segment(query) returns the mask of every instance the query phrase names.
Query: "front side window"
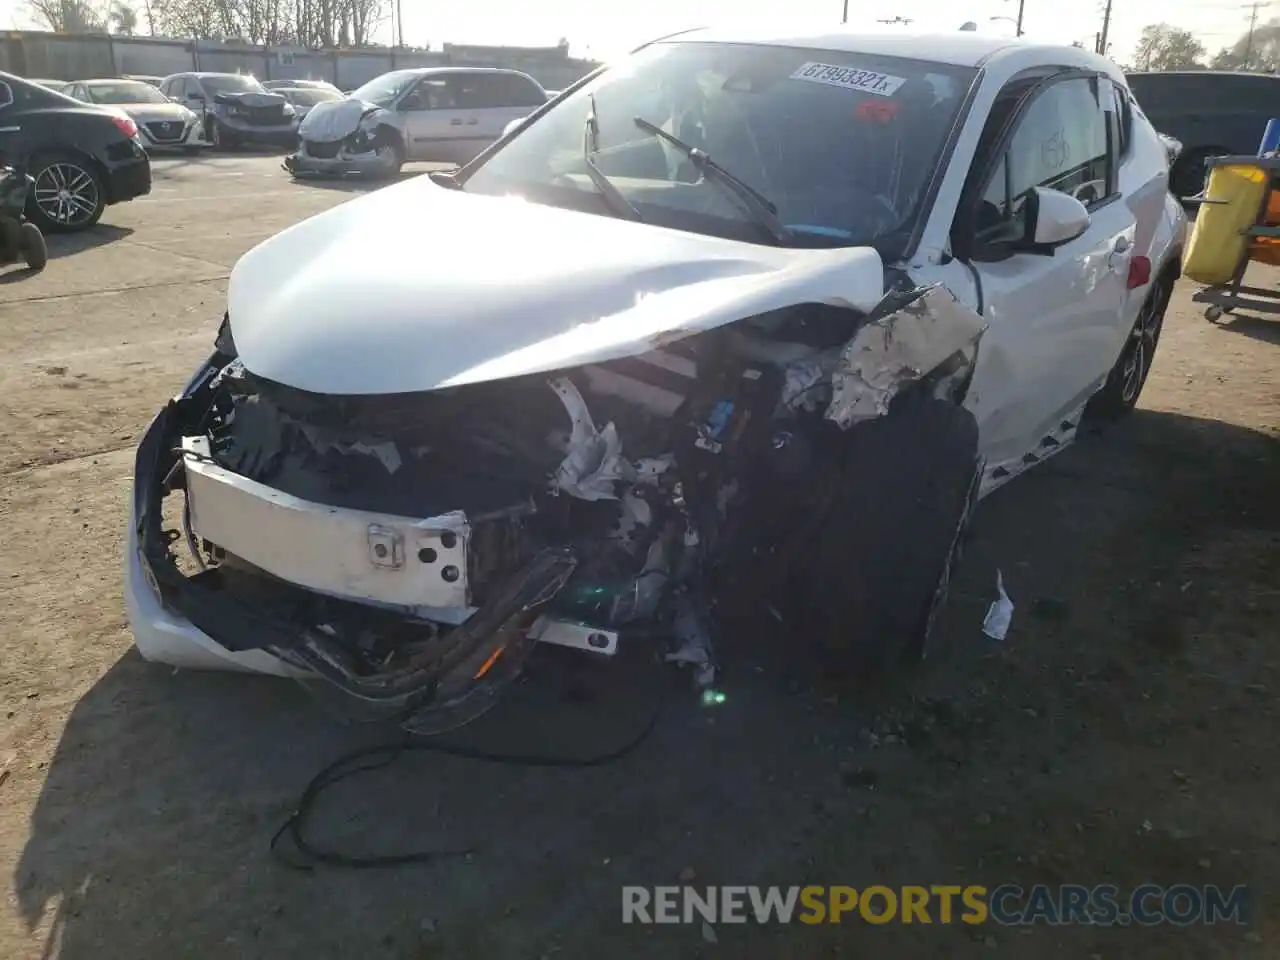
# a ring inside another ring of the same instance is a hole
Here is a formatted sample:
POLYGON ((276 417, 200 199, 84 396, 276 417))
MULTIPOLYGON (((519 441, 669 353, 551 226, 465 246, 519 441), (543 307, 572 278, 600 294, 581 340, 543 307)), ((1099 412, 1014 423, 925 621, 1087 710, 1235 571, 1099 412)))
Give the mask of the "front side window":
POLYGON ((603 214, 618 212, 593 180, 586 155, 643 220, 664 226, 758 242, 811 246, 877 245, 886 256, 901 255, 976 71, 927 61, 806 48, 678 41, 654 44, 591 80, 521 131, 462 178, 462 189, 479 193, 520 195, 528 200, 603 214), (644 128, 651 124, 701 152, 768 201, 786 232, 782 238, 765 234, 726 185, 680 147, 644 128))
POLYGON ((1099 97, 1112 95, 1108 84, 1102 92, 1096 79, 1082 78, 1058 82, 1041 92, 1024 112, 984 192, 978 215, 978 239, 986 244, 1021 239, 1025 232, 1025 197, 1037 186, 1068 193, 1089 205, 1105 199, 1109 193, 1111 159, 1107 139, 1108 110, 1115 109, 1102 103, 1099 97))
POLYGON ((371 103, 385 108, 390 106, 408 89, 416 83, 420 75, 417 71, 407 70, 387 73, 375 78, 353 91, 350 98, 371 103))

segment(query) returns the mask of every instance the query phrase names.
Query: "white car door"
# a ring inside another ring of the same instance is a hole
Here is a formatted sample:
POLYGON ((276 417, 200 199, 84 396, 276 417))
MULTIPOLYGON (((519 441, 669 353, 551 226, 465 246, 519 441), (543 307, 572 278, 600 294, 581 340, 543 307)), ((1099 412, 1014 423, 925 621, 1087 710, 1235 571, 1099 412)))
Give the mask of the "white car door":
POLYGON ((402 130, 408 159, 454 162, 455 141, 459 139, 462 113, 456 107, 453 91, 445 74, 428 74, 413 88, 404 94, 396 106, 396 110, 403 118, 402 130))
POLYGON ((466 139, 465 148, 468 160, 502 136, 508 124, 529 114, 546 102, 546 94, 533 80, 517 72, 496 70, 457 75, 456 94, 458 105, 467 109, 465 120, 466 139))
POLYGON ((1080 75, 1044 86, 1021 112, 1005 148, 987 162, 987 181, 973 227, 974 241, 970 261, 980 280, 984 316, 988 322, 966 403, 978 421, 988 468, 997 470, 996 478, 1053 453, 1072 435, 1083 406, 1116 361, 1127 333, 1128 273, 1135 232, 1133 213, 1118 193, 1114 124, 1115 97, 1109 79, 1080 75), (1088 227, 1077 237, 1044 252, 1019 251, 1010 243, 1024 236, 1027 193, 1039 185, 1080 198, 1089 213, 1088 227))

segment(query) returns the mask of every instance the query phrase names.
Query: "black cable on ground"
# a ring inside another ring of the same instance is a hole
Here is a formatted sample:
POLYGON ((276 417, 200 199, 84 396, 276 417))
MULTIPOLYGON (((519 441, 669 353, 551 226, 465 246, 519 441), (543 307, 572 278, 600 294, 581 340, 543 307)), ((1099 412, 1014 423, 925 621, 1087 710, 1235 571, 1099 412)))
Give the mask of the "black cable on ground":
POLYGON ((621 759, 639 747, 655 729, 661 710, 660 702, 638 734, 614 750, 591 757, 582 758, 532 754, 507 754, 410 736, 391 742, 358 748, 342 755, 315 775, 301 794, 293 812, 272 838, 269 849, 277 859, 292 869, 310 872, 317 865, 353 869, 386 868, 466 856, 474 852, 470 848, 413 851, 408 853, 358 856, 319 847, 307 840, 305 831, 318 797, 334 784, 358 774, 388 767, 405 754, 412 752, 429 752, 499 764, 529 767, 584 768, 601 766, 621 759), (279 843, 287 835, 299 858, 288 857, 279 848, 279 843))

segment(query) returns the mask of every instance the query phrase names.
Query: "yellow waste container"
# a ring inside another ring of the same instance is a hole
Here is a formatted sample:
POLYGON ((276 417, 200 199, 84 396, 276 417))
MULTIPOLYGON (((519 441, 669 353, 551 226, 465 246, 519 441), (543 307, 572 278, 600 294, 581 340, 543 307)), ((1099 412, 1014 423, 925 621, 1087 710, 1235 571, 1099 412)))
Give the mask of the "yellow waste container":
POLYGON ((1242 232, 1255 224, 1265 195, 1269 189, 1270 173, 1248 163, 1212 167, 1205 196, 1208 201, 1200 206, 1191 234, 1183 264, 1183 272, 1187 277, 1206 285, 1225 284, 1231 280, 1251 241, 1242 232))

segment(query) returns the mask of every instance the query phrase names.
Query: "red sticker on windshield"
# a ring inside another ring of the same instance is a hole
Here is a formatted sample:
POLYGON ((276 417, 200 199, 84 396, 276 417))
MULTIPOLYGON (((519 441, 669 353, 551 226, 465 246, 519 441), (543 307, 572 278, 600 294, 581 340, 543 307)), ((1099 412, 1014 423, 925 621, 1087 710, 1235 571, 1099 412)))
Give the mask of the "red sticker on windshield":
POLYGON ((898 106, 896 102, 884 99, 867 99, 860 103, 855 111, 855 117, 860 120, 876 123, 887 123, 895 117, 898 111, 898 106))

